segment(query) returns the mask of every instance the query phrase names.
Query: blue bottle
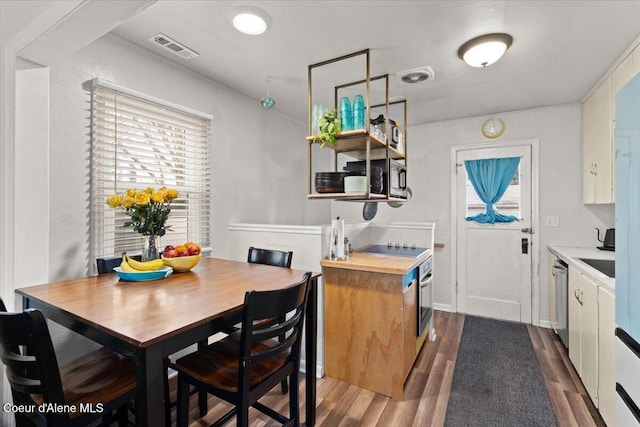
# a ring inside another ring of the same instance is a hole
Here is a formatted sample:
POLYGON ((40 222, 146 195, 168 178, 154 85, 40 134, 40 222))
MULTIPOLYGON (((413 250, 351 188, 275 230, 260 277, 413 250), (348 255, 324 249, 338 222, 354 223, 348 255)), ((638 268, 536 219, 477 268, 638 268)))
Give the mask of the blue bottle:
POLYGON ((353 106, 353 129, 365 129, 365 106, 364 99, 362 95, 356 95, 354 99, 353 106))
POLYGON ((342 97, 340 101, 340 115, 341 131, 346 131, 353 130, 353 115, 351 106, 350 101, 348 97, 342 97))

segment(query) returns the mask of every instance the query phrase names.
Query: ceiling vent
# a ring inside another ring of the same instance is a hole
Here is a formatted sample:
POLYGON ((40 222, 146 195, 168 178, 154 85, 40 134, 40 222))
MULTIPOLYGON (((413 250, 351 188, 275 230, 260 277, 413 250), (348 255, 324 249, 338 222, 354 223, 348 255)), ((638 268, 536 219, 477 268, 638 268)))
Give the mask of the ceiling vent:
POLYGON ((199 56, 199 54, 191 49, 180 43, 161 33, 156 35, 149 38, 148 40, 164 48, 185 59, 190 59, 199 56))
POLYGON ((429 82, 433 80, 435 76, 433 69, 429 66, 403 71, 396 73, 396 77, 403 83, 410 84, 414 84, 424 82, 429 82))

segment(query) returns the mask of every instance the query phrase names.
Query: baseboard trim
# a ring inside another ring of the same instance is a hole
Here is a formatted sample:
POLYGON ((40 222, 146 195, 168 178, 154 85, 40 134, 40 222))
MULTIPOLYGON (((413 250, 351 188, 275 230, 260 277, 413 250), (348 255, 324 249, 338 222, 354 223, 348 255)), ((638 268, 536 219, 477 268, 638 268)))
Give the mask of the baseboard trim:
POLYGON ((433 308, 436 310, 448 312, 454 312, 451 305, 449 304, 434 303, 433 308))
POLYGON ((540 320, 538 326, 544 328, 551 329, 552 327, 551 322, 548 320, 540 320))

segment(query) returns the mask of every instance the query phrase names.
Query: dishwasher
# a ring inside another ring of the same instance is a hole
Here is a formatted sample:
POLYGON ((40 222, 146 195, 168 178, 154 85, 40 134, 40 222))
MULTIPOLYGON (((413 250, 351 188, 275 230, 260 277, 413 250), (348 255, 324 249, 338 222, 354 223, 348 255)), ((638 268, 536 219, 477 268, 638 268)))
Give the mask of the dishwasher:
POLYGON ((555 279, 556 314, 557 320, 557 325, 553 328, 567 349, 568 347, 568 303, 567 299, 568 287, 568 266, 564 261, 557 259, 553 266, 553 275, 555 279))

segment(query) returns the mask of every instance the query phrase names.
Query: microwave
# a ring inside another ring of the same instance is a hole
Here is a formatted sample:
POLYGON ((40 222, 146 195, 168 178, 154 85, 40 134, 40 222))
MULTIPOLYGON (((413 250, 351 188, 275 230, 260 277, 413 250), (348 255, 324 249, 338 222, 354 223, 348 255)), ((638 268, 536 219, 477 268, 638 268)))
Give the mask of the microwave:
MULTIPOLYGON (((379 167, 383 169, 383 193, 387 195, 387 189, 389 189, 388 193, 390 197, 401 198, 407 199, 406 166, 400 162, 392 159, 379 159, 370 161, 370 168, 379 167)), ((345 170, 349 172, 359 172, 364 174, 366 170, 366 161, 353 161, 346 163, 345 170)))

